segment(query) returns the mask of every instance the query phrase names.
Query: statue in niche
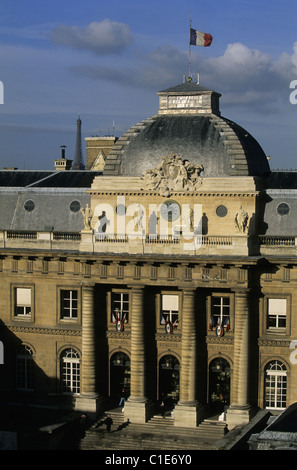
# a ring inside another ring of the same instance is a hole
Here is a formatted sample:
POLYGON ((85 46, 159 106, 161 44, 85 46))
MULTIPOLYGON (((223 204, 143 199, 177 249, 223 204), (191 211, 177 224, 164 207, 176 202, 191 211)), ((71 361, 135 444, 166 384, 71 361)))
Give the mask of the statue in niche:
POLYGON ((239 212, 236 214, 235 219, 235 224, 241 233, 243 233, 246 231, 248 224, 249 217, 247 212, 240 206, 239 212))
POLYGON ((204 169, 202 165, 193 164, 179 156, 172 154, 171 155, 162 157, 162 162, 157 168, 148 170, 143 173, 144 189, 157 190, 160 195, 166 197, 170 196, 172 191, 196 191, 202 185, 202 180, 200 174, 204 169))
POLYGON ((85 208, 81 208, 81 212, 83 216, 84 220, 84 230, 91 230, 91 222, 93 214, 91 209, 88 204, 87 204, 85 208))

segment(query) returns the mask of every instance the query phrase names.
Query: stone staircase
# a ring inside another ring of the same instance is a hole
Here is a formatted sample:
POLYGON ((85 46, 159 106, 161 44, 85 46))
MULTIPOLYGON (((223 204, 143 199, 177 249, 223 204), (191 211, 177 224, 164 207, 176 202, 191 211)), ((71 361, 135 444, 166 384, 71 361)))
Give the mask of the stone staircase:
POLYGON ((124 422, 124 414, 118 409, 106 412, 96 423, 86 430, 85 437, 80 441, 79 450, 86 450, 169 450, 207 450, 216 449, 215 443, 225 435, 226 431, 226 422, 217 420, 206 419, 195 428, 185 428, 174 426, 174 418, 170 416, 163 417, 158 414, 144 424, 139 424, 124 422), (107 432, 104 420, 107 415, 111 416, 113 422, 110 433, 107 432))

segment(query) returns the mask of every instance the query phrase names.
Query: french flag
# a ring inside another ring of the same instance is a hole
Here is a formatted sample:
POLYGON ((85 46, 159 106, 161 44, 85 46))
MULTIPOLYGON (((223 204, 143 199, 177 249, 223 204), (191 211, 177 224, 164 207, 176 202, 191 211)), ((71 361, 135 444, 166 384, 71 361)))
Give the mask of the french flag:
POLYGON ((211 45, 213 38, 210 34, 201 32, 190 28, 190 45, 202 46, 206 47, 211 45))

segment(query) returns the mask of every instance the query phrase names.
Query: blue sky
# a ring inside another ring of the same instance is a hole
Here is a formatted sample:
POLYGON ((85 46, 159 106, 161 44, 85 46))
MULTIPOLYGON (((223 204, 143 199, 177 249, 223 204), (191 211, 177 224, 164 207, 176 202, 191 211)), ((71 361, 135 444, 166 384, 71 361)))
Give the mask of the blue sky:
POLYGON ((199 72, 202 85, 221 93, 221 114, 246 128, 259 142, 270 159, 271 169, 297 169, 296 135, 297 123, 297 106, 290 102, 290 82, 297 79, 297 0, 213 0, 209 2, 186 0, 179 2, 164 0, 146 2, 139 0, 71 0, 26 0, 0 1, 0 79, 4 86, 4 104, 0 104, 0 168, 12 166, 22 169, 54 169, 53 159, 60 157, 60 145, 67 145, 66 155, 69 159, 74 157, 76 124, 77 116, 82 118, 82 136, 113 134, 119 136, 135 123, 158 112, 158 91, 181 83, 188 70, 189 17, 193 28, 212 34, 213 42, 209 48, 191 46, 191 71, 199 72))

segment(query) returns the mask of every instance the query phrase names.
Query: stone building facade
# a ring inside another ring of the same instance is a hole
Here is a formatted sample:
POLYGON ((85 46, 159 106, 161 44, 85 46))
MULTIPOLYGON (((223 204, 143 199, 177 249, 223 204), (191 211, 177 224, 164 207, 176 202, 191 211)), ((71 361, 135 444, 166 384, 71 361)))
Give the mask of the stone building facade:
POLYGON ((262 149, 249 133, 220 115, 219 94, 193 83, 188 82, 161 92, 158 114, 138 123, 117 140, 105 156, 104 171, 22 172, 0 171, 0 272, 1 280, 0 339, 4 346, 4 364, 0 366, 2 395, 18 399, 53 400, 92 414, 118 402, 122 387, 126 392, 125 417, 134 422, 144 423, 152 416, 159 400, 164 399, 174 414, 174 423, 179 426, 196 427, 207 408, 225 412, 229 429, 248 422, 257 409, 265 407, 277 412, 297 400, 297 376, 294 353, 296 332, 296 289, 297 275, 294 213, 296 209, 296 176, 292 173, 270 171, 268 161, 262 149))

